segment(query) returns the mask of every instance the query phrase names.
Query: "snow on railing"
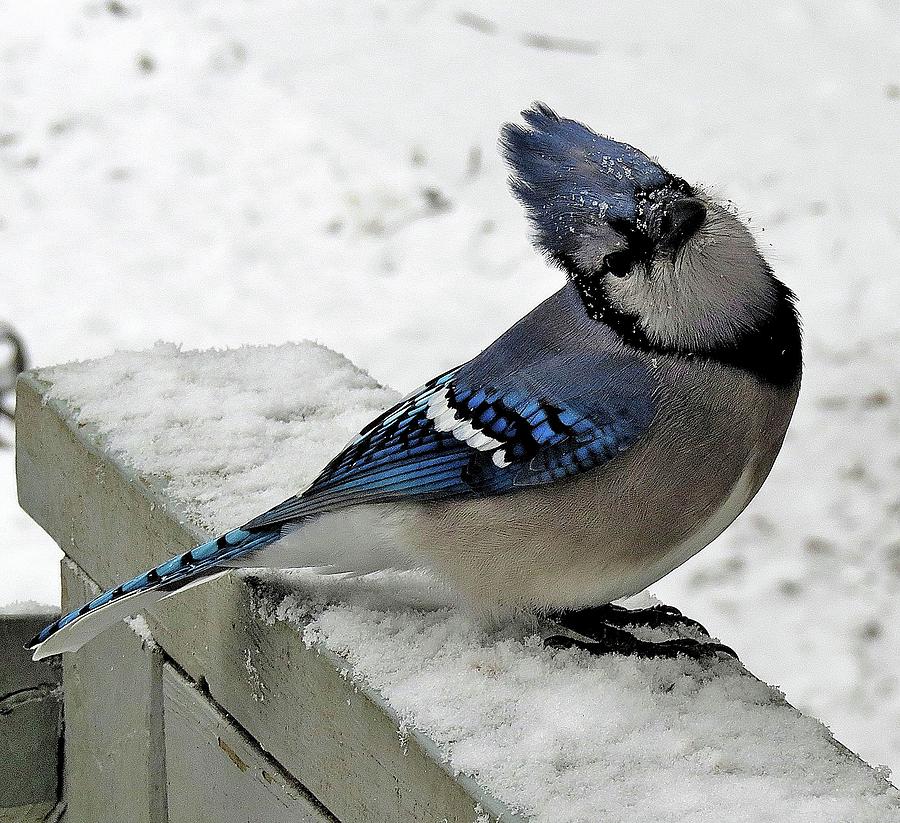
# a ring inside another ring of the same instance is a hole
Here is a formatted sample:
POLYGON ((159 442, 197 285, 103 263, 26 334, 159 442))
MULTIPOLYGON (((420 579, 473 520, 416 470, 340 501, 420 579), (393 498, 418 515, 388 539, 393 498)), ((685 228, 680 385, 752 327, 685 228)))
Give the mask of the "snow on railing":
MULTIPOLYGON (((756 679, 736 661, 648 660, 547 649, 530 624, 489 636, 428 579, 411 573, 338 580, 301 572, 240 572, 154 606, 144 622, 119 627, 64 659, 68 803, 85 813, 101 804, 143 809, 144 820, 190 820, 201 809, 219 809, 221 819, 305 820, 378 821, 632 821, 831 820, 884 821, 900 815, 900 796, 885 778, 834 741, 826 728, 789 706, 778 691, 756 679)), ((309 344, 186 353, 172 346, 47 369, 19 379, 18 473, 21 503, 64 549, 64 607, 252 516, 300 489, 352 434, 396 397, 339 355, 309 344)))

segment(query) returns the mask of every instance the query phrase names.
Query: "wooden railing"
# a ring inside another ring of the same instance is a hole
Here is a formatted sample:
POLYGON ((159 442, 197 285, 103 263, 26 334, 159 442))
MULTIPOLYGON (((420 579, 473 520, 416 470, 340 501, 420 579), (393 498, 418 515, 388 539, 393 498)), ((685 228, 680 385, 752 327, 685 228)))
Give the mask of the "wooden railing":
MULTIPOLYGON (((66 821, 70 823, 239 821, 340 821, 347 823, 472 823, 552 819, 516 802, 515 791, 484 776, 455 772, 441 746, 406 716, 402 722, 393 706, 355 671, 351 661, 320 643, 305 643, 294 625, 260 617, 259 598, 273 593, 253 577, 232 574, 162 603, 142 617, 119 625, 63 659, 66 821)), ((20 503, 66 552, 62 567, 64 609, 209 537, 190 523, 161 482, 136 475, 125 454, 110 455, 104 437, 71 406, 52 397, 52 386, 38 373, 19 379, 17 406, 17 458, 20 503)), ((843 778, 860 787, 858 820, 877 820, 883 809, 896 808, 897 791, 851 753, 829 740, 808 776, 811 798, 833 786, 839 800, 843 778)), ((641 801, 648 814, 657 809, 657 819, 670 819, 664 773, 657 790, 641 801)), ((775 696, 768 711, 784 713, 785 722, 813 724, 775 696)), ((553 792, 553 776, 536 771, 532 779, 553 792)), ((721 779, 744 766, 731 761, 721 779)), ((598 734, 586 721, 583 735, 598 734)), ((635 764, 622 762, 623 777, 635 764)))

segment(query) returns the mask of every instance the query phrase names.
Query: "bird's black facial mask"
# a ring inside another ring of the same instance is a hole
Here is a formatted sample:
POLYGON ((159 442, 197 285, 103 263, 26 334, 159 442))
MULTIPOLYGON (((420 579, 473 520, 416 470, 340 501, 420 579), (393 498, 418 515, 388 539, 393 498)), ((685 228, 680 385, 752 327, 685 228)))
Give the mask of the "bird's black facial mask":
POLYGON ((608 273, 625 277, 639 261, 647 262, 657 247, 676 250, 697 230, 705 218, 705 209, 686 182, 670 174, 638 149, 602 136, 576 121, 558 117, 549 107, 539 103, 521 114, 529 128, 513 124, 504 125, 500 143, 513 172, 510 181, 513 192, 523 204, 536 231, 536 242, 542 251, 572 274, 581 276, 608 273))

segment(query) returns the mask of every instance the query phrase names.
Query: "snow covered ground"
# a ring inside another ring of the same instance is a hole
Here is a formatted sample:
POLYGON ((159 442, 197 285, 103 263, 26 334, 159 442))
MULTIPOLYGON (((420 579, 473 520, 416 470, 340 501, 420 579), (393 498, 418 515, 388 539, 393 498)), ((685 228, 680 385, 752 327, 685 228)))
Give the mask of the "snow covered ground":
MULTIPOLYGON (((495 145, 498 126, 536 98, 648 151, 686 179, 710 184, 751 219, 777 272, 798 292, 806 330, 806 379, 794 425, 769 482, 749 509, 721 539, 654 588, 737 648, 752 671, 784 688, 791 701, 826 721, 841 740, 872 762, 900 767, 900 395, 897 366, 900 251, 897 138, 900 128, 900 12, 895 1, 675 4, 654 0, 639 5, 520 2, 503 9, 487 2, 251 3, 0 2, 0 316, 19 327, 40 365, 171 340, 198 348, 314 338, 346 354, 384 383, 405 390, 474 353, 561 282, 529 248, 524 217, 507 192, 495 145)), ((11 451, 0 451, 0 522, 7 537, 0 561, 0 602, 58 599, 54 548, 15 506, 11 451)))

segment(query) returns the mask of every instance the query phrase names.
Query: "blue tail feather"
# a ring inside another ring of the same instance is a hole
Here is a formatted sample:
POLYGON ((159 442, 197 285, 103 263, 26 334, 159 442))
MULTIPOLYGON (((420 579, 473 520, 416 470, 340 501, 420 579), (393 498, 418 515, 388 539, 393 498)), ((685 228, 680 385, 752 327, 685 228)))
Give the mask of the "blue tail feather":
POLYGON ((105 591, 79 608, 68 613, 44 628, 28 643, 28 648, 35 648, 77 620, 87 617, 128 597, 155 590, 170 594, 198 578, 214 574, 223 562, 248 554, 276 541, 281 537, 280 527, 258 530, 235 529, 179 555, 174 556, 157 566, 122 583, 116 587, 105 591))

